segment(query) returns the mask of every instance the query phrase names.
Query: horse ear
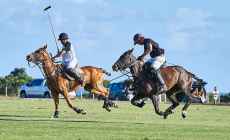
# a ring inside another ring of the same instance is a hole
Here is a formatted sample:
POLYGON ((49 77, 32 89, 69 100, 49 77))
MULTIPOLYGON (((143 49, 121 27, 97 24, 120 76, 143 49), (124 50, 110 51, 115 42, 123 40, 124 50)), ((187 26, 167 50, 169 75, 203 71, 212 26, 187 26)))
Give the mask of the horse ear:
POLYGON ((43 49, 47 49, 48 45, 46 43, 43 48, 43 49))

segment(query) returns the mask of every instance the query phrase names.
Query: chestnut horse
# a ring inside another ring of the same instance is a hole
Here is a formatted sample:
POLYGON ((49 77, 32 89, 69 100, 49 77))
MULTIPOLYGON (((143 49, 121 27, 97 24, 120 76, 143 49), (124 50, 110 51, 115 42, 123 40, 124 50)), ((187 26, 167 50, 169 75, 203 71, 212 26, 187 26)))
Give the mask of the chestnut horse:
MULTIPOLYGON (((183 93, 184 95, 188 97, 184 106, 182 110, 182 117, 185 118, 186 116, 186 111, 189 106, 191 103, 192 99, 196 99, 203 102, 205 100, 201 100, 201 96, 197 97, 191 93, 192 85, 194 79, 198 82, 202 82, 202 80, 198 78, 193 74, 189 72, 180 66, 168 66, 160 69, 162 75, 168 89, 166 93, 167 98, 172 102, 172 105, 165 110, 165 112, 161 112, 159 109, 159 100, 156 95, 158 87, 157 88, 158 85, 156 81, 147 77, 148 73, 149 75, 150 73, 145 71, 146 69, 145 67, 149 64, 145 64, 143 63, 145 62, 136 60, 136 57, 132 54, 133 50, 133 49, 127 51, 123 54, 120 57, 114 64, 111 68, 115 71, 123 71, 128 68, 129 68, 133 78, 132 89, 134 93, 134 97, 131 101, 132 104, 139 107, 143 107, 144 106, 144 102, 142 99, 146 98, 146 97, 151 99, 155 109, 155 112, 159 115, 164 116, 165 120, 169 114, 172 114, 174 109, 179 105, 179 101, 175 95, 179 93, 183 93), (142 102, 138 102, 141 101, 142 100, 142 102)), ((202 97, 205 96, 206 93, 202 92, 205 94, 202 97)))
MULTIPOLYGON (((63 95, 69 107, 79 114, 87 114, 84 110, 74 106, 68 96, 69 91, 70 92, 74 92, 81 86, 78 81, 69 81, 60 70, 62 66, 59 64, 55 64, 46 49, 47 49, 47 45, 45 45, 29 55, 28 54, 26 58, 28 62, 31 62, 37 65, 42 65, 42 70, 43 68, 44 75, 47 80, 47 84, 53 98, 54 99, 55 109, 53 117, 58 118, 59 113, 58 109, 59 101, 59 94, 63 95)), ((84 83, 85 87, 88 87, 86 89, 92 93, 103 96, 104 102, 103 109, 104 107, 107 111, 111 111, 110 107, 112 107, 116 106, 113 102, 108 100, 108 97, 109 93, 108 89, 103 86, 104 76, 106 74, 108 74, 104 69, 98 68, 90 66, 86 66, 80 68, 81 73, 84 74, 84 83)))

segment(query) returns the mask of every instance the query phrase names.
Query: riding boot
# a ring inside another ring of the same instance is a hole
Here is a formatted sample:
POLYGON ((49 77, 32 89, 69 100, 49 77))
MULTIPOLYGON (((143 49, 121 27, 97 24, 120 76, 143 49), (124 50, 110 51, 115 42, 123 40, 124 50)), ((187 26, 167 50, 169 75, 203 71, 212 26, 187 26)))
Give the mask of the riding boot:
POLYGON ((79 73, 74 69, 69 69, 67 72, 68 74, 76 80, 82 85, 83 85, 84 80, 82 79, 84 79, 83 75, 82 75, 79 73))
POLYGON ((160 74, 160 69, 158 70, 156 70, 156 74, 160 84, 160 89, 158 90, 158 94, 160 94, 167 91, 167 87, 163 78, 162 77, 161 72, 160 74))

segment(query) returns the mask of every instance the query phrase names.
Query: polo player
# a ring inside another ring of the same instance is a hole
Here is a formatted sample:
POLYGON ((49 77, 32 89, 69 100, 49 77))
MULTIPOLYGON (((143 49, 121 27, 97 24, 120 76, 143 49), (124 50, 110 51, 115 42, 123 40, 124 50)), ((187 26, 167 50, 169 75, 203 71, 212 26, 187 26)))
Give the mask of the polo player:
POLYGON ((161 93, 168 91, 165 83, 161 75, 160 68, 166 61, 166 58, 164 54, 164 49, 160 48, 158 43, 149 38, 145 38, 142 34, 136 33, 133 38, 134 44, 134 45, 138 44, 139 45, 144 46, 144 53, 138 57, 138 60, 143 61, 146 56, 150 54, 151 58, 145 63, 150 63, 151 71, 153 71, 153 73, 156 73, 158 80, 160 84, 160 86, 158 90, 158 94, 161 93))
POLYGON ((83 78, 80 73, 80 67, 78 61, 76 57, 76 53, 75 52, 74 47, 69 40, 69 37, 67 33, 60 33, 58 40, 61 42, 62 46, 61 52, 60 50, 52 59, 54 59, 61 56, 62 58, 62 62, 64 66, 64 71, 69 75, 79 82, 82 86, 83 82, 83 78))

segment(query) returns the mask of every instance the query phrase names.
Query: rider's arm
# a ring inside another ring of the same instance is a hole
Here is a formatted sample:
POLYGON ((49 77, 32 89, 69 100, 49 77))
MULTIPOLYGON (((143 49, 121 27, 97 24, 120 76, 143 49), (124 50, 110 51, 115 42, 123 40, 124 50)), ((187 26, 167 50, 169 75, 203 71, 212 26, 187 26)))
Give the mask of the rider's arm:
POLYGON ((69 42, 67 42, 64 48, 63 48, 66 52, 71 51, 71 43, 69 42))
POLYGON ((54 57, 51 58, 54 59, 60 57, 63 53, 64 52, 64 48, 62 50, 61 48, 61 52, 60 50, 54 57))
POLYGON ((140 57, 139 55, 138 60, 143 60, 149 53, 150 55, 150 53, 152 50, 152 44, 151 43, 147 43, 147 44, 144 48, 144 52, 140 57))
MULTIPOLYGON (((65 51, 67 52, 71 51, 71 47, 72 47, 70 42, 67 42, 64 48, 65 51)), ((74 59, 72 54, 71 56, 70 54, 70 56, 69 60, 72 61, 74 59)))
POLYGON ((65 50, 67 52, 71 50, 71 44, 68 42, 65 46, 65 47, 61 49, 62 50, 58 52, 57 55, 56 55, 51 59, 54 59, 61 56, 64 52, 65 50))

